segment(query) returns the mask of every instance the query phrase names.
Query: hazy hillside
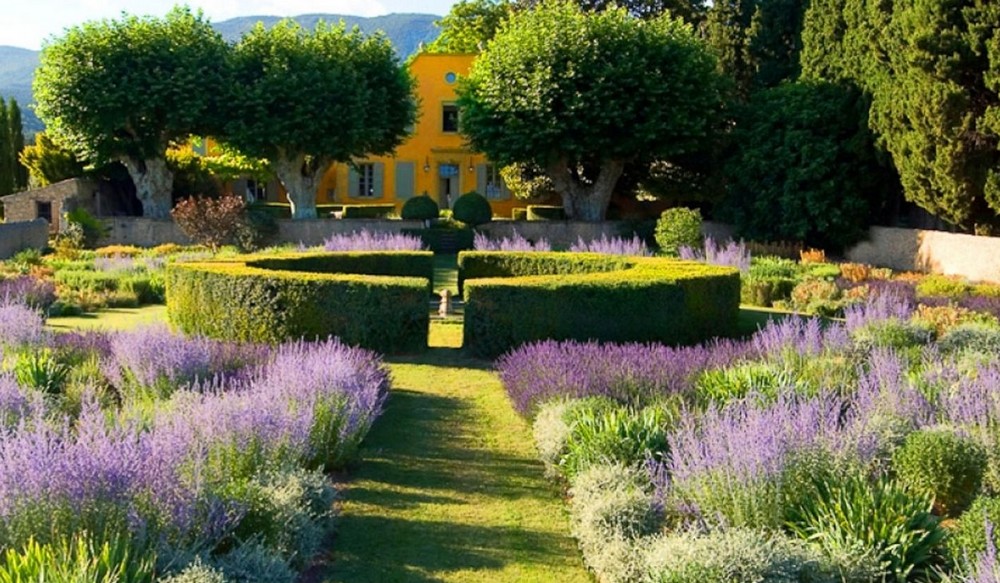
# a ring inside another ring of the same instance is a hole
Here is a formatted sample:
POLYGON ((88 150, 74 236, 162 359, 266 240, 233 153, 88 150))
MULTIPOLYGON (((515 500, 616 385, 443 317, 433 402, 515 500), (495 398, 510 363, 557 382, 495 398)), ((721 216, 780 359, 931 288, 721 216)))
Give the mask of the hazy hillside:
MULTIPOLYGON (((378 30, 384 31, 402 59, 417 51, 420 43, 427 43, 436 38, 438 31, 432 24, 439 16, 427 14, 393 14, 371 18, 331 14, 311 14, 294 17, 302 26, 312 29, 319 20, 336 23, 342 20, 350 27, 358 26, 364 33, 372 33, 378 30)), ((42 129, 42 125, 29 106, 33 102, 31 87, 34 70, 38 64, 38 51, 0 45, 0 97, 7 99, 14 97, 22 107, 26 135, 31 135, 42 129)), ((270 26, 279 21, 281 17, 265 16, 250 16, 224 20, 213 25, 228 41, 235 41, 258 22, 270 26)))

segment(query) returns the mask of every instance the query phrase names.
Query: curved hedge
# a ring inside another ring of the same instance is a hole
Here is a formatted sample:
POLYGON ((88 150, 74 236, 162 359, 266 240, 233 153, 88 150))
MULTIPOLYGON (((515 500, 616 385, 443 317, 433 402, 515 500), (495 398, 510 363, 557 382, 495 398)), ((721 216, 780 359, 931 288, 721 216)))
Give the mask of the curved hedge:
POLYGON ((547 253, 463 252, 458 257, 465 302, 464 346, 480 357, 494 357, 525 342, 547 339, 565 339, 611 341, 654 341, 675 344, 698 342, 714 336, 730 335, 735 331, 739 309, 740 289, 739 273, 735 269, 664 258, 614 256, 590 253, 547 253))
POLYGON ((358 252, 354 253, 322 253, 270 256, 243 256, 228 260, 169 265, 167 271, 167 310, 170 321, 184 332, 228 340, 273 343, 296 338, 323 338, 330 335, 338 336, 345 342, 384 352, 414 351, 426 348, 429 320, 428 293, 433 275, 433 255, 429 252, 358 252))

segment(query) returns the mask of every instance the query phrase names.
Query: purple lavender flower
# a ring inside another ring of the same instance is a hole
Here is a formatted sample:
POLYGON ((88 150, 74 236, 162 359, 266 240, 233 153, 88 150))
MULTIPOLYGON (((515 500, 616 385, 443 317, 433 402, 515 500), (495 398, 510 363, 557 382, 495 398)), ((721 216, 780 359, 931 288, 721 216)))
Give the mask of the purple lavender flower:
POLYGON ((535 251, 551 251, 551 245, 545 238, 541 238, 533 243, 527 240, 515 230, 510 238, 504 237, 497 239, 490 239, 484 233, 476 232, 474 236, 474 249, 478 251, 528 252, 535 251))
POLYGON ((588 242, 584 241, 582 237, 578 237, 577 241, 568 249, 572 252, 587 252, 617 255, 646 256, 652 255, 650 251, 643 241, 636 236, 631 239, 627 239, 616 237, 607 238, 603 233, 599 239, 594 239, 588 242))
POLYGON ((681 246, 678 250, 680 258, 685 260, 705 262, 710 264, 738 268, 743 275, 749 272, 751 260, 750 251, 742 240, 737 242, 730 239, 720 244, 710 237, 706 237, 703 249, 697 249, 687 246, 681 246))
POLYGON ((40 313, 24 304, 16 303, 0 303, 0 349, 37 345, 45 339, 44 322, 40 313))
POLYGON ((173 334, 164 326, 152 326, 116 334, 111 340, 110 357, 102 367, 107 377, 115 386, 122 388, 131 383, 147 389, 153 389, 165 383, 176 387, 211 375, 213 341, 201 338, 189 338, 173 334))
POLYGON ((976 560, 973 566, 971 575, 962 579, 962 583, 1000 583, 1000 563, 997 559, 997 551, 994 539, 994 526, 989 519, 985 519, 985 530, 986 548, 984 552, 977 555, 976 560))
POLYGON ((914 313, 915 305, 911 298, 905 293, 905 288, 887 287, 878 292, 871 294, 865 302, 847 306, 844 311, 847 329, 849 332, 871 323, 891 319, 906 320, 914 313))
POLYGON ((23 389, 9 373, 0 374, 0 427, 8 428, 15 427, 23 420, 27 418, 39 418, 45 414, 45 402, 40 392, 23 389))
POLYGON ((324 241, 324 247, 326 251, 337 252, 366 251, 419 251, 424 248, 420 237, 398 233, 375 233, 365 230, 346 234, 335 234, 324 241))
POLYGON ((825 352, 837 352, 850 346, 850 338, 843 326, 835 323, 824 326, 817 317, 806 319, 794 317, 789 317, 779 320, 771 320, 763 328, 753 335, 751 341, 756 352, 761 355, 777 356, 791 350, 802 356, 817 356, 825 352))
POLYGON ((56 298, 54 283, 28 275, 23 275, 9 279, 0 280, 0 304, 9 304, 14 303, 23 304, 38 310, 45 311, 53 304, 56 298))
POLYGON ((94 263, 95 270, 104 272, 115 273, 125 273, 139 271, 141 267, 132 256, 116 255, 95 258, 94 263))

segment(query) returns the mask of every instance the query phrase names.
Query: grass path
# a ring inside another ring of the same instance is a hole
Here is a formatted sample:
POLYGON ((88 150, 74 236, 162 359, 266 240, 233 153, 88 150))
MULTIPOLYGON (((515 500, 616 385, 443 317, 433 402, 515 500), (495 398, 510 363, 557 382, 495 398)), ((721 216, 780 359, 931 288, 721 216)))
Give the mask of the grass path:
POLYGON ((343 499, 331 565, 325 580, 332 582, 380 581, 509 582, 591 582, 568 530, 565 508, 557 490, 544 480, 527 424, 513 411, 495 374, 483 362, 463 358, 456 349, 439 347, 460 340, 460 326, 441 324, 432 327, 431 343, 439 345, 419 357, 390 360, 395 386, 387 410, 367 439, 365 459, 341 486, 343 499))

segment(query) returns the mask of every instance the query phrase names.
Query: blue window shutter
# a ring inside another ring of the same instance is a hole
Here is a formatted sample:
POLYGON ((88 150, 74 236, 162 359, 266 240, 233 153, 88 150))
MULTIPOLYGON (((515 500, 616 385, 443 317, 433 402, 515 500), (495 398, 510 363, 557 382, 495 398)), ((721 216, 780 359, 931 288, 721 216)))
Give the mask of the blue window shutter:
POLYGON ((476 191, 484 197, 488 197, 487 190, 487 164, 476 164, 476 191))
POLYGON ((399 200, 404 200, 410 198, 414 195, 415 187, 415 162, 405 162, 397 161, 395 164, 395 197, 399 200))
POLYGON ((373 194, 375 198, 381 198, 384 194, 383 188, 384 180, 384 163, 374 163, 374 179, 373 194))
POLYGON ((357 197, 360 195, 359 174, 353 167, 349 167, 348 174, 348 183, 349 181, 348 193, 349 197, 357 197))

